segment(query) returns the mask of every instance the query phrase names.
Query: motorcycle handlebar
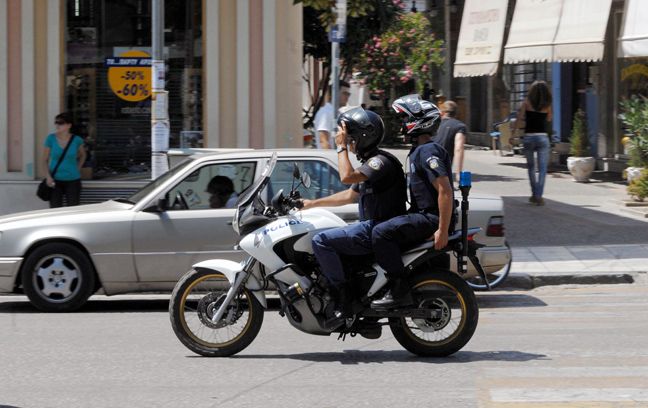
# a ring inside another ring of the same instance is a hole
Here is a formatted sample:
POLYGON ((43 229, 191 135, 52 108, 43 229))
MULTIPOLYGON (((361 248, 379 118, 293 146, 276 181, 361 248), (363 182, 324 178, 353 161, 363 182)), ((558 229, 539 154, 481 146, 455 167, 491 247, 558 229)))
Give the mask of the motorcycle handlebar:
POLYGON ((290 208, 295 208, 300 209, 302 208, 304 204, 303 203, 300 199, 295 199, 288 197, 287 197, 285 201, 286 205, 290 208))

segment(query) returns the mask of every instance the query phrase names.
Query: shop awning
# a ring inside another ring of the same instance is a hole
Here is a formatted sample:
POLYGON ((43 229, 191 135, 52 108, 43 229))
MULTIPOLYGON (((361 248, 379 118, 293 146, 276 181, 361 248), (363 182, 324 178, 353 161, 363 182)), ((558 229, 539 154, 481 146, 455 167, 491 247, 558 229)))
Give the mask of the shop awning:
POLYGON ((603 58, 605 32, 609 17, 612 0, 546 0, 542 1, 534 0, 518 0, 515 9, 507 43, 505 47, 504 63, 535 62, 547 61, 552 62, 589 61, 597 61, 603 58))
POLYGON ((605 34, 608 22, 612 0, 564 0, 563 8, 557 33, 554 41, 553 56, 553 61, 558 62, 585 61, 598 61, 603 59, 605 34))
POLYGON ((636 57, 643 57, 648 56, 648 23, 648 3, 644 0, 627 0, 624 15, 623 25, 618 56, 623 58, 636 57))
POLYGON ((456 59, 454 66, 454 77, 479 76, 496 74, 501 53, 507 10, 507 0, 466 0, 464 7, 457 48, 456 59))
POLYGON ((538 62, 551 61, 553 57, 553 43, 560 19, 563 4, 563 0, 517 0, 507 42, 505 48, 504 63, 538 62))

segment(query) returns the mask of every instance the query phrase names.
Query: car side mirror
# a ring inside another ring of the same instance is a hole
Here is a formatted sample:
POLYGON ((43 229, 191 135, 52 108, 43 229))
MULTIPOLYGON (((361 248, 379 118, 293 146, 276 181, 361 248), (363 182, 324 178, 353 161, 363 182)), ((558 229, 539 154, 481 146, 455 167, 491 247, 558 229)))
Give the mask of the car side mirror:
POLYGON ((167 198, 165 197, 161 197, 156 200, 153 204, 143 210, 145 212, 157 212, 161 213, 166 211, 167 209, 167 198))

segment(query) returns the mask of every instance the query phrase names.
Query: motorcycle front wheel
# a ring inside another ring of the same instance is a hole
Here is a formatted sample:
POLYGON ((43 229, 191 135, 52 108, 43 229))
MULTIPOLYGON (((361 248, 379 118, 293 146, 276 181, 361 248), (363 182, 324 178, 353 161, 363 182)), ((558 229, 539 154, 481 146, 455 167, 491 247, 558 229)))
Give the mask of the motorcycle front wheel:
POLYGON ((407 350, 419 356, 426 357, 441 357, 450 355, 458 351, 466 345, 476 330, 479 312, 475 294, 466 282, 459 276, 448 270, 436 269, 414 275, 410 280, 412 294, 415 304, 420 308, 430 309, 436 311, 436 318, 390 318, 390 328, 397 341, 407 350))
POLYGON ((178 339, 188 348, 195 353, 208 357, 227 357, 235 354, 248 347, 258 334, 263 322, 264 310, 257 298, 244 288, 234 297, 220 321, 214 323, 211 318, 217 313, 231 286, 224 274, 209 270, 189 270, 176 285, 172 294, 169 306, 171 325, 178 339))

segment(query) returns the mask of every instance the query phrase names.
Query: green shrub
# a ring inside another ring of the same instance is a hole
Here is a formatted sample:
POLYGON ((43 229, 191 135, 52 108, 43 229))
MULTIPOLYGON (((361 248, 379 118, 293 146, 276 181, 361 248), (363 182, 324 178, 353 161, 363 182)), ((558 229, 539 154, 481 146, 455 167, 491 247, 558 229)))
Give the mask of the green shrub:
POLYGON ((574 116, 573 125, 573 129, 569 141, 571 144, 570 155, 577 157, 586 157, 590 156, 589 130, 587 122, 587 114, 581 109, 579 109, 574 116))
POLYGON ((648 167, 643 169, 641 177, 633 179, 627 189, 630 196, 637 201, 644 201, 644 199, 648 197, 648 167))
POLYGON ((627 128, 628 132, 632 134, 632 138, 629 142, 629 153, 630 159, 629 164, 633 167, 648 167, 648 100, 642 96, 641 98, 635 97, 622 101, 621 105, 623 109, 623 122, 627 128))

